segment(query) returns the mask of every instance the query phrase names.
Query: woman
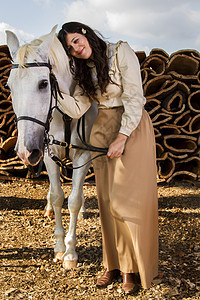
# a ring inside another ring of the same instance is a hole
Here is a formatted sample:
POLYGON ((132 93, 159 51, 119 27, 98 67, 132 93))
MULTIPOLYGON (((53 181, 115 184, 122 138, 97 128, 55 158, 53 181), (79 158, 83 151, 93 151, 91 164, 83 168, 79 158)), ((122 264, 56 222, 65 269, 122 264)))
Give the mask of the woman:
POLYGON ((139 273, 143 288, 149 288, 152 280, 158 273, 158 243, 156 161, 154 132, 150 118, 144 108, 145 100, 143 93, 138 59, 128 43, 120 41, 115 44, 107 43, 94 32, 89 26, 76 22, 71 22, 63 25, 58 36, 70 60, 71 70, 77 83, 73 97, 64 95, 64 100, 59 102, 67 114, 74 118, 78 118, 87 111, 93 101, 98 102, 98 115, 92 129, 90 143, 98 147, 108 147, 107 156, 97 158, 93 162, 100 213, 103 243, 103 262, 105 269, 104 273, 97 281, 97 287, 103 288, 112 283, 122 271, 123 283, 123 290, 128 294, 132 293, 138 288, 135 274, 139 273))

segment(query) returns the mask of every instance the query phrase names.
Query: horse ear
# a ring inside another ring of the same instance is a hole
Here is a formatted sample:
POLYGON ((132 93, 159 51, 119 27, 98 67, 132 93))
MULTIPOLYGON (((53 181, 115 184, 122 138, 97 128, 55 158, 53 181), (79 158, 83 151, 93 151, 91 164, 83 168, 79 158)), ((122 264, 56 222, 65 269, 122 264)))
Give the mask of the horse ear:
POLYGON ((50 33, 46 36, 44 40, 38 48, 37 53, 41 56, 43 60, 46 60, 49 54, 49 51, 55 37, 56 31, 58 25, 55 25, 52 29, 50 33))
POLYGON ((14 57, 15 58, 20 45, 19 46, 19 41, 17 37, 12 31, 6 30, 6 32, 7 44, 12 58, 14 61, 14 57))

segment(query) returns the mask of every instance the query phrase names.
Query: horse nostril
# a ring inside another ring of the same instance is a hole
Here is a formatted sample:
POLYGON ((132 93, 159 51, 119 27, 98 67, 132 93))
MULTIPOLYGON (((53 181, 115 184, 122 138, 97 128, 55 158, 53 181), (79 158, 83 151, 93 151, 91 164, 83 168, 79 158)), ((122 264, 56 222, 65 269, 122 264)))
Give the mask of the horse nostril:
POLYGON ((34 149, 31 153, 31 154, 28 158, 29 161, 31 165, 34 165, 38 163, 42 156, 42 152, 40 150, 36 149, 34 149))

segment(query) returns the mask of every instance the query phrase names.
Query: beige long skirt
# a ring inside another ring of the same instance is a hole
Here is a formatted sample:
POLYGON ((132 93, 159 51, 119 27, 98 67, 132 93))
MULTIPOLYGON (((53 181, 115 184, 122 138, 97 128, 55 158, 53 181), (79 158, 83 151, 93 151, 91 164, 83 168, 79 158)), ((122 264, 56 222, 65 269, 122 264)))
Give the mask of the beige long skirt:
MULTIPOLYGON (((158 221, 156 167, 156 153, 154 132, 150 117, 144 109, 143 114, 140 122, 138 126, 127 139, 124 154, 119 158, 111 159, 106 156, 100 157, 94 160, 93 163, 95 173, 96 185, 100 213, 103 243, 103 266, 109 270, 118 269, 123 272, 128 273, 139 273, 143 288, 149 288, 152 280, 158 273, 158 221)), ((91 144, 100 147, 108 147, 112 141, 116 138, 120 128, 123 107, 109 109, 100 109, 92 130, 90 140, 91 144)), ((92 152, 92 156, 96 155, 92 152)))

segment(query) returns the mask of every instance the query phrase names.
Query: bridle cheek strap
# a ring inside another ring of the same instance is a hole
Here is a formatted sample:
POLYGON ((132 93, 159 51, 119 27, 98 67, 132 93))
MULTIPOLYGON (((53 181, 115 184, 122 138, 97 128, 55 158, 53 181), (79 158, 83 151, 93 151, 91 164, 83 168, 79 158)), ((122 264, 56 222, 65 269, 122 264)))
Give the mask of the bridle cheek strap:
POLYGON ((35 118, 28 116, 22 116, 16 117, 16 122, 18 122, 22 120, 26 120, 31 121, 40 125, 44 127, 47 133, 49 131, 49 127, 51 119, 53 107, 52 109, 52 102, 53 96, 56 100, 56 104, 55 108, 57 105, 57 91, 61 97, 62 96, 60 92, 56 78, 52 72, 52 67, 50 63, 40 62, 36 62, 34 63, 27 63, 22 66, 21 66, 18 64, 12 64, 12 68, 11 69, 21 68, 40 67, 48 67, 50 71, 50 77, 51 95, 51 99, 48 113, 46 122, 41 121, 35 118))

